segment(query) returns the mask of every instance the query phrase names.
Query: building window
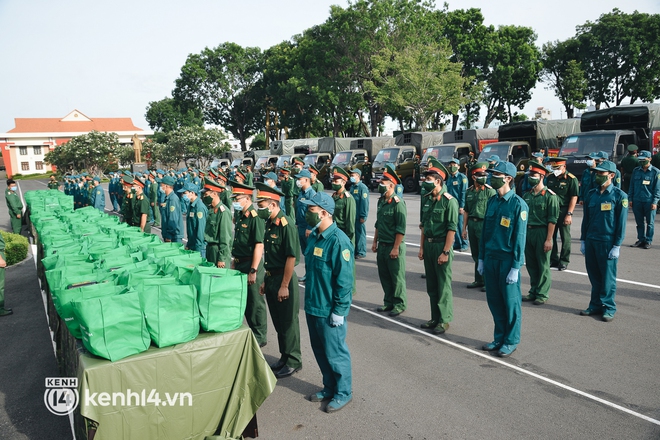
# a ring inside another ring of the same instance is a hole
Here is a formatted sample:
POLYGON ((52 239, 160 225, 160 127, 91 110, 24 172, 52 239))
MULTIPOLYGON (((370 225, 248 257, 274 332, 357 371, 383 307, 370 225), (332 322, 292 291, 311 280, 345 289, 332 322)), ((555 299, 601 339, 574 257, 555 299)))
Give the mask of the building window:
POLYGON ((33 154, 36 155, 41 155, 42 153, 42 151, 41 146, 37 146, 33 147, 33 154))
POLYGON ((21 162, 21 169, 24 171, 29 171, 29 162, 21 162))
POLYGON ((42 170, 44 169, 42 161, 37 161, 36 160, 35 165, 36 170, 42 170))
POLYGON ((20 156, 21 155, 27 155, 27 147, 23 146, 19 147, 20 156))

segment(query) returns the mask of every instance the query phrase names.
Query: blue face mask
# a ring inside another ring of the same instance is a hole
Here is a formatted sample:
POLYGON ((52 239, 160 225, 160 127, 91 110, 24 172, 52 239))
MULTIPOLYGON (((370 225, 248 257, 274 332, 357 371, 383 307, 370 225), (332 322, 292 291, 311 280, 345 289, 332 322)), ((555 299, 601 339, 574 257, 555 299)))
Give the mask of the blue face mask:
POLYGON ((590 167, 594 166, 594 160, 587 160, 586 163, 587 166, 590 167))
POLYGON ((357 183, 358 181, 359 180, 355 177, 351 177, 350 180, 353 183, 357 183))
POLYGON ((188 196, 184 194, 182 198, 185 202, 189 202, 190 200, 188 196))
POLYGON ((238 202, 233 202, 232 205, 235 211, 242 211, 242 205, 238 202))
POLYGON ((16 192, 17 190, 17 186, 11 186, 10 189, 11 191, 16 192))

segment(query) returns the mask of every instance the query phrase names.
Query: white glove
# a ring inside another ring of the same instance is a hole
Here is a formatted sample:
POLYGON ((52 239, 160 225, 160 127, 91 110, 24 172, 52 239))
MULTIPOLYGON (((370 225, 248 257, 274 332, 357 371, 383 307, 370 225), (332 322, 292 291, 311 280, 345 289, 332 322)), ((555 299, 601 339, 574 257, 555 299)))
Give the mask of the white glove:
POLYGON ((617 259, 619 258, 620 250, 620 246, 613 246, 609 253, 608 258, 608 259, 612 260, 613 259, 617 259))
POLYGON ((511 268, 509 273, 506 278, 506 283, 508 284, 512 284, 517 283, 519 276, 519 269, 511 268))
POLYGON ((483 275, 484 271, 484 264, 483 260, 479 259, 478 261, 477 272, 481 275, 483 275))
POLYGON ((334 327, 342 326, 344 323, 344 317, 333 313, 331 315, 331 326, 334 327))
POLYGON ((584 240, 582 240, 581 243, 580 248, 580 252, 583 254, 581 255, 585 255, 586 251, 586 244, 584 240))

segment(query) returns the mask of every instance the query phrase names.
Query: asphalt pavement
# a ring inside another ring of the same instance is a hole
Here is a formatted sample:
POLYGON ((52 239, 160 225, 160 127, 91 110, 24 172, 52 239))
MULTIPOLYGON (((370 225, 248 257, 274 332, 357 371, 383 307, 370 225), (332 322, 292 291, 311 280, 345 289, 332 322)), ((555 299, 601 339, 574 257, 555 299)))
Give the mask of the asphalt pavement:
MULTIPOLYGON (((453 264, 454 320, 446 334, 437 337, 418 328, 430 315, 422 262, 417 259, 419 239, 419 196, 405 194, 409 215, 406 243, 408 310, 394 319, 374 311, 382 302, 382 291, 378 280, 375 253, 357 261, 357 291, 348 320, 348 342, 352 357, 354 400, 337 414, 323 413, 324 404, 307 402, 304 396, 321 389, 321 375, 312 353, 303 309, 300 316, 303 369, 291 377, 279 380, 275 390, 258 411, 260 439, 543 439, 566 438, 593 439, 660 439, 660 351, 658 341, 660 330, 660 278, 657 274, 660 257, 660 241, 649 250, 628 247, 636 238, 634 218, 631 212, 619 263, 616 319, 610 323, 577 314, 588 305, 590 286, 579 250, 579 227, 582 217, 581 207, 575 209, 571 261, 566 272, 552 271, 553 284, 548 304, 540 306, 523 303, 522 342, 509 359, 500 359, 478 349, 482 344, 492 340, 493 322, 483 293, 464 287, 473 280, 474 265, 469 253, 456 253, 453 264)), ((52 432, 55 439, 64 425, 61 418, 44 413, 43 402, 43 378, 56 370, 40 294, 25 295, 17 292, 37 280, 11 281, 13 268, 7 271, 7 301, 16 313, 0 320, 0 335, 4 344, 0 357, 0 438, 37 438, 36 432, 52 432), (22 342, 7 346, 8 327, 24 321, 27 332, 14 331, 10 337, 31 345, 28 351, 22 342), (31 373, 24 369, 36 357, 41 368, 31 373), (22 362, 11 362, 16 353, 28 353, 22 362)), ((268 361, 279 359, 276 334, 270 324, 268 345, 262 349, 268 361)), ((367 231, 370 250, 378 195, 372 192, 367 231)), ((45 181, 20 181, 21 191, 45 188, 45 181)), ((525 268, 521 270, 523 295, 530 286, 525 268)), ((5 210, 0 215, 0 226, 10 227, 5 210)), ((295 270, 302 276, 305 267, 303 261, 295 270)))

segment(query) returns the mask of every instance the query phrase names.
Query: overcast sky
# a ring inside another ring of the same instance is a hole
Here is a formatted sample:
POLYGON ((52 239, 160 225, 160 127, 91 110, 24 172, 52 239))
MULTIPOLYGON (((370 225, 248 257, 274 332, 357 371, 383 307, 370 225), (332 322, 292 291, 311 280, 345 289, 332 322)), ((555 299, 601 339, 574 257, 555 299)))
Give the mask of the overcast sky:
MULTIPOLYGON (((0 61, 2 68, 0 79, 0 133, 13 129, 15 117, 63 117, 75 108, 90 117, 130 117, 139 128, 149 129, 144 117, 148 103, 170 95, 187 55, 229 41, 245 46, 257 46, 265 49, 326 20, 332 4, 347 6, 346 0, 111 0, 0 0, 0 61)), ((560 0, 537 2, 526 0, 466 0, 448 2, 450 9, 481 8, 486 24, 531 26, 537 32, 539 48, 545 42, 565 39, 574 35, 576 26, 595 19, 617 7, 626 12, 660 13, 660 0, 633 0, 625 2, 610 0, 560 0)), ((553 93, 539 84, 524 111, 530 117, 538 106, 550 107, 554 118, 559 118, 561 106, 553 93)))

